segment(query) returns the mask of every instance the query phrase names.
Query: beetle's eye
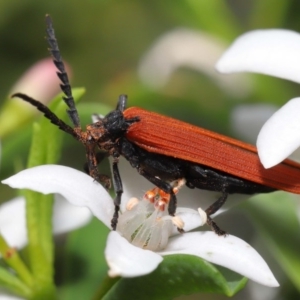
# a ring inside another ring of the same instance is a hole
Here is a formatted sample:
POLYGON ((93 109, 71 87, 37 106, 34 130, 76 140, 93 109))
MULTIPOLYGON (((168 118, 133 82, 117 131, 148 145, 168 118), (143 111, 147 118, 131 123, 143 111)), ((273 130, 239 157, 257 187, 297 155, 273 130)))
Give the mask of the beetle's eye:
POLYGON ((102 122, 98 121, 94 123, 93 122, 92 127, 97 128, 103 127, 102 126, 102 122))

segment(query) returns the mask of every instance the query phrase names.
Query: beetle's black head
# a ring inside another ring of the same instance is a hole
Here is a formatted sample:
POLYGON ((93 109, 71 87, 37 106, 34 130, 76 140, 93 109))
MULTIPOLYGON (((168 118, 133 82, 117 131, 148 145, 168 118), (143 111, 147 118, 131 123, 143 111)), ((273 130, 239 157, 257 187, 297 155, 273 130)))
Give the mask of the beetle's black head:
POLYGON ((103 118, 94 123, 87 126, 87 132, 95 141, 100 142, 104 142, 111 141, 113 142, 120 138, 126 133, 129 126, 130 126, 126 121, 123 114, 120 110, 114 110, 108 114, 103 118))

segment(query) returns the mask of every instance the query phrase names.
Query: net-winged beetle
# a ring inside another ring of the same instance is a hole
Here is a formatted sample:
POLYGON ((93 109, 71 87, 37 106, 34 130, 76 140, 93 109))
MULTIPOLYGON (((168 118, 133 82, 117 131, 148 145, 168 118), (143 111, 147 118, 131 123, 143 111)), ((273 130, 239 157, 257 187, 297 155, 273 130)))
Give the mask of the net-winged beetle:
POLYGON ((97 154, 99 150, 104 151, 113 158, 112 173, 115 192, 115 210, 112 220, 112 228, 115 229, 117 224, 120 204, 123 191, 121 178, 118 167, 119 156, 125 157, 131 165, 141 175, 170 196, 168 211, 170 215, 175 216, 177 201, 171 182, 184 179, 187 187, 221 192, 221 197, 206 210, 208 223, 219 236, 225 234, 210 217, 224 204, 229 194, 236 193, 248 194, 265 193, 277 190, 283 190, 294 193, 300 193, 300 164, 287 159, 271 169, 264 169, 259 160, 256 147, 184 122, 136 107, 126 109, 127 99, 125 95, 120 95, 116 109, 111 112, 104 117, 98 117, 97 122, 87 125, 85 132, 81 127, 78 113, 74 101, 70 84, 58 46, 50 16, 46 15, 47 28, 47 40, 54 63, 58 70, 57 74, 61 81, 61 89, 65 95, 63 99, 68 107, 67 112, 72 122, 74 127, 71 127, 61 120, 42 103, 26 95, 19 93, 12 95, 30 103, 43 113, 52 123, 75 138, 85 146, 88 172, 93 178, 108 187, 110 186, 110 180, 107 176, 99 174, 97 154))

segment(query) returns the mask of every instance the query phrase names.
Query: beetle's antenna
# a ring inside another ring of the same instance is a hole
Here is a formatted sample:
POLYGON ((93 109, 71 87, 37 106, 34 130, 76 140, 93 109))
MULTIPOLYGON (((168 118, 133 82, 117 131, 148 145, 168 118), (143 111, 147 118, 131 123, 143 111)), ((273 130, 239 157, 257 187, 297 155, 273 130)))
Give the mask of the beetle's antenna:
POLYGON ((50 48, 48 49, 52 56, 54 64, 58 70, 57 74, 62 83, 60 85, 61 89, 65 95, 63 99, 69 108, 67 112, 75 128, 80 128, 80 121, 78 113, 76 108, 74 99, 72 95, 72 92, 68 76, 66 72, 65 68, 59 49, 52 22, 50 15, 46 15, 47 32, 47 36, 46 38, 50 48))
POLYGON ((127 101, 127 95, 122 95, 124 94, 120 95, 118 101, 117 105, 116 110, 118 110, 122 112, 126 109, 127 101))
POLYGON ((73 128, 68 125, 63 121, 56 116, 49 108, 40 102, 24 94, 20 93, 16 93, 10 97, 15 98, 19 98, 29 103, 34 106, 45 115, 45 117, 49 119, 53 124, 57 126, 62 130, 67 133, 68 133, 77 139, 79 139, 78 135, 73 128))

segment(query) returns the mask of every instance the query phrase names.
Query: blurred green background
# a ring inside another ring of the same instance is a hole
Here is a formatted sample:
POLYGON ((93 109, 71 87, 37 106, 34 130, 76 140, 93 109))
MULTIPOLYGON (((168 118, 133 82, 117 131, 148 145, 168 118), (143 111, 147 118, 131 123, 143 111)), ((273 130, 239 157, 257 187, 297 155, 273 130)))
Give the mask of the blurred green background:
MULTIPOLYGON (((236 135, 230 124, 231 111, 237 105, 245 103, 269 103, 281 105, 291 98, 299 95, 300 89, 297 84, 278 79, 260 75, 248 75, 253 84, 249 92, 235 96, 221 89, 217 83, 202 72, 183 67, 175 71, 166 85, 159 89, 151 89, 140 80, 137 72, 141 59, 160 36, 176 28, 185 28, 211 35, 220 39, 227 46, 239 35, 250 30, 262 28, 284 28, 300 31, 300 2, 295 0, 259 1, 182 0, 176 1, 90 0, 80 1, 76 0, 46 1, 31 0, 23 1, 12 0, 8 1, 0 0, 0 104, 6 102, 11 87, 29 67, 42 58, 49 57, 45 37, 45 27, 44 16, 48 12, 52 17, 61 52, 64 58, 72 68, 72 86, 77 87, 85 87, 87 91, 77 108, 85 124, 89 122, 89 115, 94 112, 105 113, 104 105, 114 109, 119 94, 129 94, 129 106, 135 105, 181 119, 212 130, 232 136, 236 135)), ((30 130, 34 117, 21 124, 17 124, 14 130, 2 137, 1 180, 25 167, 30 139, 30 130)), ((81 169, 85 159, 83 149, 71 137, 67 137, 61 163, 81 169)), ((237 214, 236 219, 244 223, 233 223, 231 228, 240 227, 242 238, 248 240, 255 235, 250 219, 245 221, 244 215, 237 214)), ((279 291, 279 295, 293 299, 299 298, 299 290, 282 273, 278 272, 284 279, 283 289, 279 291)), ((81 238, 87 236, 85 231, 92 232, 97 225, 94 221, 88 228, 77 231, 70 236, 67 245, 72 249, 74 243, 82 244, 81 238)), ((100 274, 94 264, 90 262, 90 281, 95 287, 107 270, 102 270, 100 274)), ((15 192, 5 186, 0 186, 1 201, 9 200, 15 192)), ((75 261, 71 261, 68 269, 63 269, 71 282, 76 270, 71 269, 75 261)), ((94 249, 96 258, 105 240, 105 235, 94 249)), ((251 210, 245 203, 241 211, 251 210)), ((250 294, 240 296, 246 299, 250 294)), ((85 291, 91 291, 89 285, 85 291)), ((91 238, 86 244, 95 240, 91 238)))

